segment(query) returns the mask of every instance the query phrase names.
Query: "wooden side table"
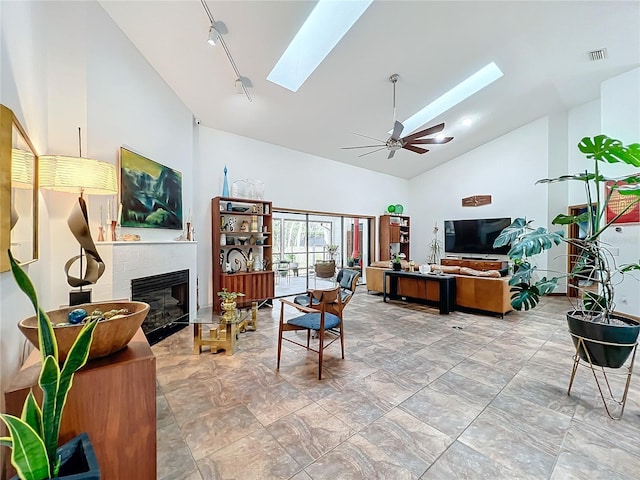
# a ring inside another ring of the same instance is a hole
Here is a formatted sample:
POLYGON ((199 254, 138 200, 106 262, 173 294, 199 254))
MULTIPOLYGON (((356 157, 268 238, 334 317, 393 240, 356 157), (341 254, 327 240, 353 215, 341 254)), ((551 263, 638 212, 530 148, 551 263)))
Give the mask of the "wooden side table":
MULTIPOLYGON (((140 328, 126 348, 109 356, 90 361, 75 375, 62 418, 60 432, 60 442, 65 443, 80 433, 87 432, 95 449, 103 480, 119 480, 129 478, 144 480, 156 480, 156 361, 143 332, 140 328)), ((26 396, 32 387, 37 400, 41 403, 42 394, 37 384, 40 368, 40 351, 34 350, 14 378, 4 395, 7 414, 20 416, 26 396)), ((4 468, 8 478, 14 474, 7 454, 4 468)))

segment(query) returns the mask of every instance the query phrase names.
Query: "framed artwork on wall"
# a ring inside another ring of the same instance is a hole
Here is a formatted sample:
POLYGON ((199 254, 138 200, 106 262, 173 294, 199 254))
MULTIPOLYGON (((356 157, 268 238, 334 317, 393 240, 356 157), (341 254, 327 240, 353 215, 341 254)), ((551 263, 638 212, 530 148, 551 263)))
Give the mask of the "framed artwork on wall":
POLYGON ((129 150, 121 146, 120 152, 121 174, 121 194, 122 212, 120 220, 122 227, 129 227, 172 229, 182 230, 182 175, 179 171, 172 169, 129 150))
MULTIPOLYGON (((608 181, 606 184, 606 195, 612 194, 606 211, 606 219, 607 223, 611 222, 614 218, 636 199, 636 197, 629 195, 622 195, 616 190, 611 193, 611 188, 614 182, 608 181)), ((614 223, 619 224, 627 224, 640 223, 640 203, 638 203, 630 209, 624 214, 619 217, 614 223)), ((623 181, 618 181, 617 185, 624 185, 627 183, 623 181)))

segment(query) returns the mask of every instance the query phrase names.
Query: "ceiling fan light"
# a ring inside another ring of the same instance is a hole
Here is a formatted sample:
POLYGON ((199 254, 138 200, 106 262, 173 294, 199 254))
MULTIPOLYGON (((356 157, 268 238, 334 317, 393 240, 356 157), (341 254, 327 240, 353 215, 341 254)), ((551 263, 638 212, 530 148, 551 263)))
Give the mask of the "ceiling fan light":
POLYGON ((441 133, 437 135, 436 135, 435 139, 439 142, 442 142, 444 140, 445 136, 445 135, 441 133))
POLYGON ((209 30, 207 42, 211 45, 214 46, 217 44, 220 37, 220 33, 218 31, 213 25, 211 25, 209 30))

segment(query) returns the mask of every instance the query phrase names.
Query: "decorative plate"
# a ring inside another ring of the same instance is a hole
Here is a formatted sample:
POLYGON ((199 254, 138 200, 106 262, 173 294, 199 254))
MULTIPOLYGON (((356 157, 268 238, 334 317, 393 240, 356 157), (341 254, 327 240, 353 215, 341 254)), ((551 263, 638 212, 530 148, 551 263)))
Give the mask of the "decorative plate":
POLYGON ((233 272, 237 272, 241 270, 245 264, 245 257, 241 249, 235 247, 228 250, 227 255, 227 263, 229 263, 230 267, 233 272))

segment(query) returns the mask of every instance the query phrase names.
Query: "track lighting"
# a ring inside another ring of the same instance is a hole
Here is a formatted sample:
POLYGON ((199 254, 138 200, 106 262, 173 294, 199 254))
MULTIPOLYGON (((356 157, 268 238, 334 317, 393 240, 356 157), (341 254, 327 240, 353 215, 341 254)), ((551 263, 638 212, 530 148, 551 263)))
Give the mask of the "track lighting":
POLYGON ((244 84, 242 80, 242 79, 239 78, 235 80, 235 85, 236 93, 239 94, 244 94, 244 84))
POLYGON ((219 39, 220 39, 220 34, 212 24, 209 29, 208 38, 207 42, 211 45, 213 46, 217 44, 219 39))
POLYGON ((233 59, 223 36, 221 32, 227 33, 224 24, 217 24, 206 2, 206 0, 201 0, 202 5, 206 13, 211 25, 209 30, 208 41, 209 44, 214 45, 219 42, 230 64, 234 71, 236 77, 235 86, 237 92, 245 95, 250 102, 253 100, 246 86, 251 86, 251 82, 246 77, 242 77, 233 59), (218 25, 218 29, 214 27, 218 25))

